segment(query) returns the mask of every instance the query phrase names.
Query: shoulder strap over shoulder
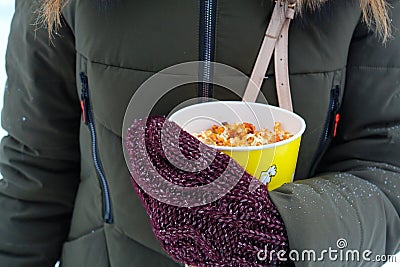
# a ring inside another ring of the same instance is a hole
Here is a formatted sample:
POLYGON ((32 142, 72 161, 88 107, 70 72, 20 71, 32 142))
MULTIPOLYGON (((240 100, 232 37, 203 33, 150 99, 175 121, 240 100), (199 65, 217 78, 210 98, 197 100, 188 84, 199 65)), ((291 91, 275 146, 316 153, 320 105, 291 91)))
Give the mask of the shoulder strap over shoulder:
POLYGON ((279 106, 288 110, 293 111, 290 91, 288 67, 288 31, 291 19, 295 16, 294 4, 281 1, 276 3, 270 22, 268 26, 255 64, 242 101, 255 102, 257 97, 274 50, 275 50, 275 70, 276 86, 279 104, 279 106))

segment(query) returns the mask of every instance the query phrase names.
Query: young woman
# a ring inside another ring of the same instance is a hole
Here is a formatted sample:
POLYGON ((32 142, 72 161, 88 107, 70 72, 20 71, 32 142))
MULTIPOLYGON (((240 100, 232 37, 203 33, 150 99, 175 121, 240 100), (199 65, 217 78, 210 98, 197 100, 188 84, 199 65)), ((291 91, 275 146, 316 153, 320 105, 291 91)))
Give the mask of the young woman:
MULTIPOLYGON (((168 241, 180 236, 168 237, 173 223, 159 212, 149 210, 153 226, 165 221, 167 226, 155 229, 159 241, 155 238, 147 213, 131 184, 129 171, 124 159, 121 140, 123 117, 129 101, 141 84, 152 75, 169 66, 188 61, 213 61, 223 63, 250 75, 275 3, 271 0, 202 0, 198 1, 124 0, 115 1, 63 0, 17 0, 7 52, 7 80, 1 124, 9 133, 1 142, 1 170, 4 177, 0 185, 0 266, 53 266, 60 258, 62 266, 147 266, 162 267, 189 264, 216 266, 252 266, 287 263, 275 258, 255 259, 261 247, 254 248, 254 254, 241 253, 240 247, 250 244, 262 234, 255 234, 244 241, 238 236, 230 241, 223 241, 224 225, 212 220, 212 214, 202 216, 215 230, 215 234, 207 234, 207 229, 192 229, 217 247, 219 241, 232 246, 235 250, 204 251, 205 245, 181 241, 178 251, 168 247, 168 241), (42 28, 41 19, 48 21, 48 29, 42 28)), ((285 185, 276 190, 262 194, 279 229, 279 233, 266 229, 272 237, 281 237, 280 245, 287 253, 290 249, 298 251, 338 249, 337 240, 345 239, 348 249, 372 251, 371 260, 375 255, 392 254, 400 249, 400 35, 400 1, 366 0, 355 1, 339 0, 298 0, 289 35, 289 69, 294 111, 306 119, 307 127, 302 142, 294 183, 285 185)), ((196 97, 212 97, 222 100, 239 98, 223 88, 206 84, 190 84, 177 88, 160 99, 151 114, 164 115, 184 100, 196 97)), ((277 104, 273 75, 274 71, 271 64, 261 90, 271 104, 277 104)), ((177 229, 186 229, 184 214, 176 207, 168 207, 177 229)), ((161 204, 142 194, 141 198, 158 208, 161 204)), ((339 264, 325 258, 325 266, 339 264)), ((298 265, 311 265, 319 263, 299 261, 298 265)), ((354 262, 343 262, 338 265, 354 266, 354 262)), ((360 259, 360 265, 366 264, 365 259, 360 259)), ((187 213, 191 218, 197 214, 187 213)))

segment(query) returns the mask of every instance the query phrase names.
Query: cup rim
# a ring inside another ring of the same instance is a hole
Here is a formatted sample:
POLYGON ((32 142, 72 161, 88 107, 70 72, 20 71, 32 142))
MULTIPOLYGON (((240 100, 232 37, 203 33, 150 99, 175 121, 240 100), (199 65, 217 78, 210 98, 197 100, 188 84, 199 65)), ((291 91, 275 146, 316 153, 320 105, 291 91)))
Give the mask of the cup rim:
MULTIPOLYGON (((168 119, 174 122, 173 117, 182 112, 185 112, 185 110, 193 107, 194 106, 205 105, 203 106, 210 105, 222 104, 226 103, 232 105, 243 105, 243 103, 252 106, 267 106, 272 109, 288 114, 294 117, 300 121, 301 125, 301 129, 295 134, 291 137, 285 140, 269 144, 258 146, 239 146, 235 147, 227 146, 223 146, 207 145, 218 150, 231 151, 247 151, 262 150, 282 146, 292 142, 301 137, 304 132, 305 132, 306 126, 305 120, 302 117, 295 113, 282 108, 267 104, 253 102, 237 101, 214 101, 212 102, 199 103, 185 107, 173 113, 168 119)), ((183 130, 187 131, 186 129, 183 130)))

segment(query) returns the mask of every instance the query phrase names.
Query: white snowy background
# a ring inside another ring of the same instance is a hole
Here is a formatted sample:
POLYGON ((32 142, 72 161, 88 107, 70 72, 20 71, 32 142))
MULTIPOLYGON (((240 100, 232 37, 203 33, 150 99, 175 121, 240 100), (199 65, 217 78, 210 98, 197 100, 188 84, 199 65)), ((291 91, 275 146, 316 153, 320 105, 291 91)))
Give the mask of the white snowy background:
MULTIPOLYGON (((14 0, 0 0, 0 106, 2 109, 3 103, 3 93, 6 80, 5 63, 5 54, 10 25, 10 24, 14 10, 14 0)), ((0 126, 0 137, 4 136, 6 133, 0 126)))
MULTIPOLYGON (((1 87, 0 94, 0 109, 2 108, 3 102, 3 92, 6 81, 5 62, 5 55, 8 37, 10 26, 11 21, 14 10, 14 0, 0 0, 0 89, 1 87)), ((397 256, 397 264, 393 263, 384 265, 386 267, 392 267, 399 266, 400 262, 400 252, 397 256)), ((0 137, 4 136, 7 133, 0 127, 0 137)), ((31 1, 27 0, 25 1, 31 1)))

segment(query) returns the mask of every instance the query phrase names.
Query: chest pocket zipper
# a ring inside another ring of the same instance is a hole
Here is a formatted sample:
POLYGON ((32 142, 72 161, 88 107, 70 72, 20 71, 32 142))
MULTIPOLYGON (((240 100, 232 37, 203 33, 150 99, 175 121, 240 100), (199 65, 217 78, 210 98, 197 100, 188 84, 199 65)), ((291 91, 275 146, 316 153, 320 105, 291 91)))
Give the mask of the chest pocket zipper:
POLYGON ((95 128, 91 106, 90 99, 88 83, 88 79, 87 75, 83 71, 80 74, 81 83, 82 87, 81 92, 81 99, 82 117, 84 122, 88 127, 90 132, 92 148, 92 154, 95 167, 98 176, 102 191, 103 195, 103 219, 105 223, 112 224, 113 222, 110 194, 108 185, 101 162, 98 152, 96 131, 95 128))
POLYGON ((339 102, 340 92, 340 87, 337 85, 331 89, 330 98, 329 108, 324 127, 320 140, 315 159, 313 165, 311 169, 311 176, 315 173, 317 166, 325 153, 332 138, 336 137, 337 132, 337 128, 340 118, 339 110, 340 108, 339 102))

